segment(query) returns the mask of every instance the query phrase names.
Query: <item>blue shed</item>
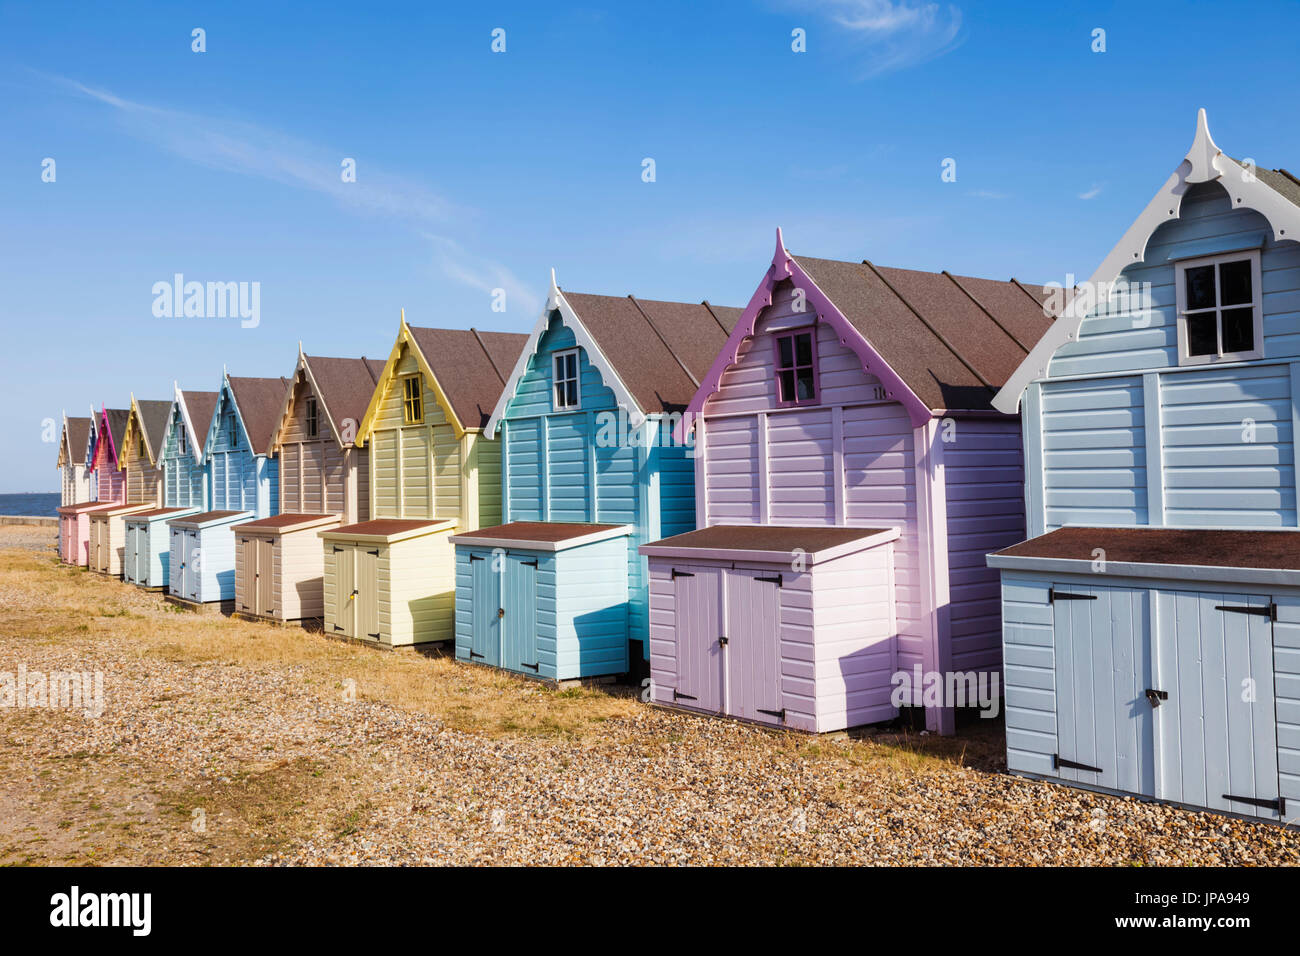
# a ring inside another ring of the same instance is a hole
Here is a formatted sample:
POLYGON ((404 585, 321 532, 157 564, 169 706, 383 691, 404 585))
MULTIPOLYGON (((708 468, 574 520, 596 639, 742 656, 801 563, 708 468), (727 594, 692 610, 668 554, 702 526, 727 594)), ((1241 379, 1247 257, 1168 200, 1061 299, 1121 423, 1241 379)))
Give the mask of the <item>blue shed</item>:
POLYGON ((673 443, 672 430, 740 315, 740 310, 713 306, 561 292, 552 274, 548 301, 520 356, 484 431, 502 443, 502 525, 457 538, 457 655, 467 660, 476 634, 493 634, 491 622, 476 620, 479 613, 500 617, 507 609, 476 591, 487 571, 470 574, 470 558, 490 540, 507 540, 506 559, 489 566, 500 579, 490 586, 506 596, 514 593, 513 574, 539 572, 539 589, 553 576, 557 594, 570 593, 572 579, 607 606, 603 610, 579 601, 567 618, 561 609, 554 622, 539 621, 538 647, 574 642, 571 654, 534 673, 555 679, 627 672, 629 651, 607 652, 609 622, 625 619, 620 642, 637 641, 636 654, 645 657, 648 644, 648 591, 646 559, 637 552, 638 545, 695 528, 694 464, 688 448, 673 443), (588 560, 613 549, 615 540, 627 551, 622 561, 588 560), (547 533, 542 524, 600 526, 580 534, 575 527, 547 533))
POLYGON ((235 560, 233 524, 279 514, 277 461, 271 451, 271 440, 290 382, 284 378, 247 378, 224 375, 202 446, 202 462, 208 494, 206 511, 167 520, 170 552, 169 596, 184 603, 203 604, 219 603, 232 609, 235 595, 235 560))
POLYGON ((181 390, 176 384, 163 436, 158 459, 162 474, 163 501, 159 508, 129 516, 125 519, 126 535, 123 568, 124 580, 154 591, 168 587, 171 549, 169 520, 208 510, 206 471, 203 467, 203 445, 216 403, 218 393, 181 390))
POLYGON ((1003 412, 1023 411, 1028 540, 988 556, 1001 573, 1008 767, 1012 772, 1272 821, 1285 821, 1300 805, 1300 554, 1295 437, 1300 408, 1300 182, 1286 173, 1232 160, 1213 143, 1202 110, 1191 150, 1090 280, 1081 286, 993 403, 1003 412))

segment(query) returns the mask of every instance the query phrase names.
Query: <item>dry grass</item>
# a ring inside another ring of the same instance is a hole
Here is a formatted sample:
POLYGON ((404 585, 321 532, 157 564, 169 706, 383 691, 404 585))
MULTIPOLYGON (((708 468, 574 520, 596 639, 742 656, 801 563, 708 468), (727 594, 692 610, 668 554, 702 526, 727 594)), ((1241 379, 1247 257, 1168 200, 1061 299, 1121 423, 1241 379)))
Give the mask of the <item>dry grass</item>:
POLYGON ((601 733, 608 719, 628 716, 639 705, 625 692, 583 688, 560 690, 503 672, 409 652, 387 652, 341 642, 294 627, 189 613, 166 603, 159 594, 148 594, 80 568, 69 568, 48 555, 5 549, 0 554, 0 638, 48 645, 63 637, 130 636, 142 655, 155 655, 171 661, 218 662, 253 668, 293 666, 306 686, 336 698, 345 692, 345 680, 355 681, 356 697, 433 715, 452 728, 483 734, 543 734, 579 738, 601 733))

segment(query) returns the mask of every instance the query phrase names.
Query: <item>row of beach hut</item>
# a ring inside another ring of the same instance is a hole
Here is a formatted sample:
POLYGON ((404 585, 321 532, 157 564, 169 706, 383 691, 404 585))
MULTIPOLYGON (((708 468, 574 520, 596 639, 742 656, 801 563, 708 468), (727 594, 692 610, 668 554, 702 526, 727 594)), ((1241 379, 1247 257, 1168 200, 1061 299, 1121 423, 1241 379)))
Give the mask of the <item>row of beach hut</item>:
POLYGON ((900 684, 898 674, 998 675, 1004 689, 1009 768, 1016 773, 1279 821, 1300 797, 1300 545, 1295 440, 1300 404, 1300 181, 1230 159, 1213 144, 1202 111, 1192 149, 1090 280, 1104 295, 1071 295, 1059 316, 1043 287, 790 254, 781 240, 745 308, 563 292, 555 283, 530 334, 400 326, 386 360, 303 355, 286 378, 223 377, 214 392, 187 391, 63 421, 60 557, 167 595, 174 602, 281 621, 320 621, 326 633, 389 647, 448 641, 457 658, 554 681, 624 674, 647 666, 656 703, 817 733, 892 719, 902 704, 923 707, 930 730, 954 733, 957 702, 900 684), (1116 304, 1114 282, 1143 293, 1116 304))

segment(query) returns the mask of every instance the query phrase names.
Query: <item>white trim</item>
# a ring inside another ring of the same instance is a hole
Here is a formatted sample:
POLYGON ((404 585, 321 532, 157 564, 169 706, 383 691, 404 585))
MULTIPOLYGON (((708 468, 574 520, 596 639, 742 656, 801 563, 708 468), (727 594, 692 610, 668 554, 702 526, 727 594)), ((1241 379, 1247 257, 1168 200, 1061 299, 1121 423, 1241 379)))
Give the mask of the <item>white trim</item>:
POLYGON ((1178 352, 1179 367, 1214 365, 1255 361, 1264 358, 1262 299, 1260 250, 1256 249, 1219 253, 1174 261, 1178 352), (1241 309, 1246 305, 1224 306, 1221 302, 1221 286, 1218 267, 1225 263, 1249 261, 1251 272, 1252 300, 1250 304, 1253 314, 1252 323, 1254 348, 1250 351, 1227 353, 1221 351, 1195 356, 1188 354, 1186 323, 1186 292, 1185 273, 1187 269, 1208 266, 1215 266, 1215 306, 1209 309, 1195 310, 1197 314, 1214 314, 1218 341, 1222 347, 1222 316, 1225 309, 1241 309))
MULTIPOLYGON (((1196 137, 1185 158, 1089 279, 1092 288, 1110 284, 1127 266, 1143 261, 1148 240, 1159 225, 1178 216, 1183 196, 1191 186, 1202 182, 1217 181, 1226 189, 1234 207, 1248 207, 1264 216, 1272 228, 1275 240, 1285 238, 1289 229, 1293 238, 1300 236, 1300 209, 1257 177, 1248 177, 1245 170, 1223 154, 1210 137, 1205 112, 1202 108, 1198 113, 1196 137)), ((1078 338, 1078 330, 1087 313, 1080 314, 1078 304, 1093 297, 1075 296, 994 398, 993 407, 1007 414, 1016 414, 1024 390, 1030 382, 1046 378, 1050 362, 1058 349, 1078 338)))
POLYGON ((576 347, 556 351, 551 353, 551 397, 552 413, 582 411, 581 380, 581 349, 576 347), (562 379, 558 377, 557 365, 560 360, 565 359, 573 357, 573 381, 576 399, 573 405, 559 404, 556 386, 570 381, 567 377, 562 379))
POLYGON ((622 525, 554 542, 520 539, 488 537, 472 532, 454 535, 448 539, 452 544, 461 545, 533 551, 558 552, 580 546, 631 535, 636 529, 631 525, 622 525))
POLYGON ((617 404, 627 409, 631 426, 638 427, 647 416, 599 348, 558 287, 552 269, 550 290, 541 315, 522 351, 483 432, 489 437, 493 438, 520 381, 527 371, 528 365, 549 325, 551 312, 559 311, 562 323, 573 331, 577 344, 585 351, 587 360, 600 374, 605 385, 614 392, 617 404))

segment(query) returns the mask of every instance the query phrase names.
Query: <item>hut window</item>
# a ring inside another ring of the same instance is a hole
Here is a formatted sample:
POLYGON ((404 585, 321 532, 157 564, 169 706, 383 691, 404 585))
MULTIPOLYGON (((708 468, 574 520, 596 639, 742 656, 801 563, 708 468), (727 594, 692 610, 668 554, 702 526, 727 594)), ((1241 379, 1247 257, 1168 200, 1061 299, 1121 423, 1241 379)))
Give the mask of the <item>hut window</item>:
POLYGON ((423 412, 421 382, 418 375, 412 375, 403 379, 403 419, 405 424, 417 424, 423 422, 423 412))
POLYGON ((556 353, 553 358, 554 376, 554 410, 580 409, 580 396, 578 372, 578 350, 573 349, 556 353))
POLYGON ((815 341, 813 329, 803 329, 775 335, 775 361, 778 404, 784 406, 808 404, 816 404, 818 400, 815 341))
POLYGON ((1263 358, 1263 331, 1259 251, 1184 260, 1176 264, 1177 316, 1180 366, 1263 358))
POLYGON ((177 430, 178 440, 178 447, 180 455, 184 455, 188 454, 187 438, 185 429, 183 425, 179 425, 177 430))
POLYGON ((235 414, 231 414, 227 416, 227 429, 229 433, 229 440, 230 448, 234 449, 238 449, 238 432, 236 426, 235 414))
POLYGON ((138 439, 138 458, 145 458, 145 445, 142 433, 138 439))
POLYGON ((312 438, 318 437, 319 432, 318 419, 317 401, 315 397, 307 397, 305 404, 306 427, 307 437, 312 438))

